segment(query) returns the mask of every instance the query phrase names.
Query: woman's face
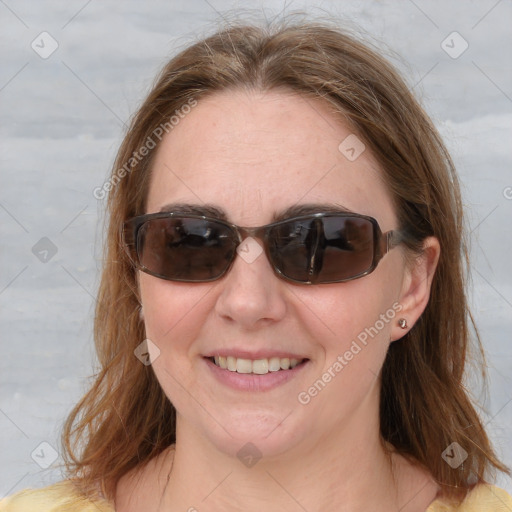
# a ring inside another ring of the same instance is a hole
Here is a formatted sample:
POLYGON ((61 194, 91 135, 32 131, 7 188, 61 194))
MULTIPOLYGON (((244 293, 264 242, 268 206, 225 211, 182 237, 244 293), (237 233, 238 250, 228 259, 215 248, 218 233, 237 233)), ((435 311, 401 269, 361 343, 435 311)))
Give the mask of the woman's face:
MULTIPOLYGON (((277 277, 266 257, 253 242, 238 255, 227 275, 211 283, 177 283, 138 273, 147 336, 161 351, 152 364, 159 382, 178 412, 178 436, 190 433, 232 455, 249 441, 268 457, 297 449, 310 449, 339 432, 378 430, 379 374, 390 340, 398 338, 399 302, 405 267, 401 248, 390 251, 370 275, 345 283, 314 285, 293 284, 277 277), (234 372, 217 367, 210 358, 217 355, 234 358, 230 362, 244 372, 266 367, 261 361, 252 366, 250 361, 267 359, 270 365, 286 365, 286 358, 304 361, 295 368, 261 375, 234 372)), ((173 204, 215 207, 224 212, 228 221, 246 227, 265 225, 286 209, 303 205, 341 207, 376 218, 383 232, 398 228, 395 215, 379 169, 368 148, 364 152, 349 127, 330 113, 328 104, 284 92, 268 93, 229 91, 201 99, 164 139, 154 160, 146 213, 154 213, 173 204)))

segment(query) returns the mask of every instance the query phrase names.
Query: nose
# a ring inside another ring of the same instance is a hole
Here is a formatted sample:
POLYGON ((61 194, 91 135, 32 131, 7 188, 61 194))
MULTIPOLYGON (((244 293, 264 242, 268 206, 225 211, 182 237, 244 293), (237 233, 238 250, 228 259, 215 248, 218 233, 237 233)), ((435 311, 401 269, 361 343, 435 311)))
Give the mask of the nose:
POLYGON ((222 279, 222 289, 217 299, 216 308, 217 314, 225 320, 245 329, 253 329, 274 323, 284 318, 286 311, 285 283, 276 276, 267 258, 260 241, 250 237, 245 239, 239 247, 234 261, 229 271, 222 279))

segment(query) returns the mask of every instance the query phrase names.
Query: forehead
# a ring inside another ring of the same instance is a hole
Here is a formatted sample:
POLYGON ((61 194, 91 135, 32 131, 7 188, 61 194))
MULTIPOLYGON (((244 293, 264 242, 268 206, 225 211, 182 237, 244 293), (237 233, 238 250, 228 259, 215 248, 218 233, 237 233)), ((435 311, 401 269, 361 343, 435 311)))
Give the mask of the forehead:
POLYGON ((163 139, 154 161, 147 204, 147 212, 158 211, 168 203, 216 205, 226 212, 230 221, 243 225, 259 225, 269 222, 276 213, 297 204, 324 204, 338 205, 358 213, 374 216, 383 224, 394 221, 390 198, 382 178, 382 173, 374 158, 347 123, 343 123, 326 102, 283 91, 262 92, 237 90, 216 93, 200 100, 163 139))

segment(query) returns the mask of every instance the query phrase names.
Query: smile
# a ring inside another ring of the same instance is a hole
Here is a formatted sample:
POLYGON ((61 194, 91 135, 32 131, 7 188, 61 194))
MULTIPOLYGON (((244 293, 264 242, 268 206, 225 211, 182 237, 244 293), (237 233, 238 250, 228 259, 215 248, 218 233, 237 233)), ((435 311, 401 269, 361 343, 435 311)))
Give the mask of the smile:
POLYGON ((282 370, 291 370, 306 360, 304 359, 284 358, 274 357, 251 360, 251 359, 238 358, 231 356, 216 356, 209 358, 217 367, 242 374, 252 374, 263 375, 272 372, 278 372, 282 370))

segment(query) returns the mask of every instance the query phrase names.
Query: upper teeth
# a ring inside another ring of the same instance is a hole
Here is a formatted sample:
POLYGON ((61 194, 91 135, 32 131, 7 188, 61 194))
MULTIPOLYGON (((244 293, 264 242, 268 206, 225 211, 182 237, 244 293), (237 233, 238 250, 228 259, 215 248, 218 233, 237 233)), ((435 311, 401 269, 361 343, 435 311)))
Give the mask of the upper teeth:
POLYGON ((300 360, 292 358, 285 358, 273 357, 269 359, 262 359, 254 360, 237 358, 230 356, 215 356, 214 359, 216 365, 224 369, 235 372, 247 374, 249 373, 262 374, 266 374, 270 371, 271 372, 293 368, 299 364, 300 360))

